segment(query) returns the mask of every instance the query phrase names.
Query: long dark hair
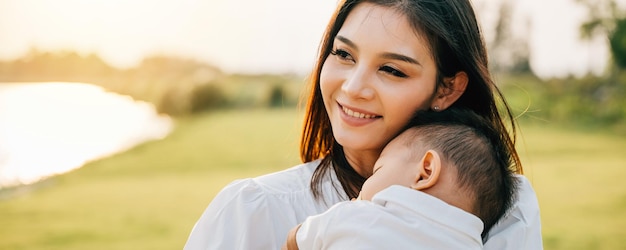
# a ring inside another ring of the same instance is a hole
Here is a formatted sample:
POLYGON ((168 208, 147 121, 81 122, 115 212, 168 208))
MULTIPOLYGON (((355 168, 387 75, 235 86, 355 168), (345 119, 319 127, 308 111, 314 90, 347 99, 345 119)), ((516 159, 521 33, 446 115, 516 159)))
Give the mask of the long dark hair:
POLYGON ((307 100, 300 149, 301 161, 307 162, 323 158, 315 172, 310 184, 315 198, 323 196, 319 188, 324 176, 328 174, 330 170, 334 171, 348 198, 355 198, 366 178, 360 175, 351 167, 346 159, 341 146, 335 141, 328 115, 324 105, 320 88, 320 76, 323 64, 331 51, 335 37, 351 11, 359 4, 365 2, 391 8, 405 15, 417 33, 426 38, 432 52, 437 69, 437 88, 446 87, 443 78, 452 76, 461 71, 466 73, 469 80, 465 91, 450 108, 458 107, 472 110, 492 123, 501 134, 508 151, 513 155, 514 163, 512 167, 516 173, 522 173, 522 167, 515 149, 515 124, 512 113, 502 94, 493 81, 489 71, 487 53, 482 35, 473 9, 469 0, 343 0, 339 4, 325 31, 320 45, 318 58, 314 69, 309 78, 310 94, 307 100), (496 96, 501 103, 503 115, 510 120, 511 132, 510 135, 497 106, 496 96))

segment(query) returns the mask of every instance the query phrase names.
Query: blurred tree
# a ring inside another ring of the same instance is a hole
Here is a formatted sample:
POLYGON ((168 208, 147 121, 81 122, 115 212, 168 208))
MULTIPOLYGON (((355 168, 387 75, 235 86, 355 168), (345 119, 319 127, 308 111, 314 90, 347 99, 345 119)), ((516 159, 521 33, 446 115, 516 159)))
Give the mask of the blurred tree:
POLYGON ((277 107, 281 107, 285 105, 286 94, 281 84, 276 84, 274 85, 273 85, 270 91, 269 102, 269 106, 273 108, 277 107))
POLYGON ((575 84, 570 84, 572 89, 577 89, 576 95, 580 100, 578 106, 572 105, 577 113, 588 113, 591 118, 596 122, 601 122, 615 126, 621 126, 626 128, 626 99, 622 98, 626 95, 626 54, 626 12, 622 1, 610 0, 576 0, 576 2, 586 7, 588 12, 587 20, 583 22, 580 28, 581 34, 581 38, 586 40, 603 39, 607 42, 613 60, 609 64, 608 76, 601 78, 596 78, 589 80, 583 79, 575 84), (582 106, 590 110, 583 110, 582 106))
POLYGON ((59 81, 88 82, 97 83, 109 81, 115 74, 115 69, 109 66, 95 54, 80 54, 74 51, 65 50, 50 52, 42 51, 32 47, 24 56, 13 61, 0 63, 1 81, 59 81))
POLYGON ((190 113, 197 113, 209 110, 218 108, 223 107, 227 104, 227 98, 223 90, 219 87, 220 83, 218 82, 210 82, 208 83, 196 85, 190 95, 190 113))
POLYGON ((139 65, 130 68, 120 69, 110 66, 96 54, 81 54, 74 51, 42 51, 34 48, 22 57, 11 61, 0 61, 0 82, 18 82, 61 81, 82 82, 96 84, 110 91, 130 96, 134 99, 152 103, 160 113, 182 116, 219 108, 282 107, 294 105, 302 82, 301 76, 287 74, 283 75, 267 74, 226 74, 217 67, 203 62, 169 55, 156 55, 145 58, 139 65))
POLYGON ((616 25, 615 29, 612 33, 609 38, 610 48, 615 61, 616 66, 622 69, 626 68, 626 19, 616 19, 616 25))
MULTIPOLYGON (((494 30, 494 37, 489 46, 492 68, 495 72, 499 72, 517 74, 521 74, 532 73, 530 65, 530 54, 527 36, 516 36, 514 30, 512 23, 514 2, 510 0, 499 0, 498 13, 494 30)), ((526 17, 522 17, 527 20, 521 27, 524 29, 529 29, 530 25, 526 17)), ((531 34, 527 30, 517 34, 531 34)))
POLYGON ((576 0, 576 2, 585 6, 588 11, 588 19, 581 24, 581 38, 587 40, 591 40, 598 37, 606 38, 608 42, 614 65, 618 69, 612 70, 614 71, 626 68, 626 13, 618 4, 615 0, 576 0))

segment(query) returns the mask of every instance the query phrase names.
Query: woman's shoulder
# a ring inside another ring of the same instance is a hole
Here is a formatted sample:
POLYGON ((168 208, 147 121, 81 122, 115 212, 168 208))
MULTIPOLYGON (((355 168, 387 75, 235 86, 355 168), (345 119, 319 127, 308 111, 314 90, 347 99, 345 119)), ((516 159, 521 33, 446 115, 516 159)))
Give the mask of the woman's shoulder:
MULTIPOLYGON (((256 204, 265 203, 265 205, 278 204, 298 203, 306 207, 314 207, 321 212, 337 202, 348 199, 341 195, 342 191, 336 189, 337 183, 336 177, 332 173, 325 176, 320 187, 320 192, 323 194, 324 200, 317 200, 313 195, 311 188, 311 179, 315 170, 319 165, 322 160, 316 160, 306 163, 300 164, 290 168, 256 177, 237 180, 227 185, 216 197, 217 203, 225 204, 233 202, 239 204, 256 204)), ((291 206, 300 206, 298 205, 288 205, 291 206)))
POLYGON ((263 175, 257 177, 244 179, 233 182, 237 185, 244 186, 248 188, 253 188, 271 194, 277 194, 290 193, 304 191, 308 191, 311 178, 320 161, 318 160, 297 165, 287 169, 263 175))
POLYGON ((535 227, 540 225, 539 220, 540 215, 539 212, 539 206, 537 197, 535 192, 530 181, 523 175, 516 175, 518 182, 516 197, 513 207, 509 210, 508 215, 506 215, 509 219, 513 218, 515 220, 520 222, 527 227, 535 227))
POLYGON ((297 165, 287 169, 251 178, 239 179, 230 183, 219 192, 218 197, 223 196, 242 201, 251 200, 255 200, 262 196, 269 196, 282 195, 294 193, 310 192, 309 184, 314 171, 319 164, 319 160, 297 165))
POLYGON ((540 211, 538 201, 534 190, 529 180, 524 175, 515 175, 518 181, 518 185, 515 202, 509 211, 505 215, 489 232, 487 241, 485 242, 484 249, 543 249, 541 229, 540 211))
POLYGON ((538 207, 538 203, 537 199, 536 194, 529 180, 523 175, 516 174, 515 176, 517 180, 518 184, 517 189, 517 198, 515 206, 519 206, 521 205, 533 207, 538 207))

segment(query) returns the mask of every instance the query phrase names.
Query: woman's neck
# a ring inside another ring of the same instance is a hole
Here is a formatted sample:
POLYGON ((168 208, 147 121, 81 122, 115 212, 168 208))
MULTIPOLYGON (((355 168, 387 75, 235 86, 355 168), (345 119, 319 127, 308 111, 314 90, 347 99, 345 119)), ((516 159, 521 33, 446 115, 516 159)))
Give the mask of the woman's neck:
POLYGON ((382 150, 351 150, 344 147, 344 153, 347 161, 358 174, 365 178, 371 177, 373 170, 374 164, 379 156, 382 150))

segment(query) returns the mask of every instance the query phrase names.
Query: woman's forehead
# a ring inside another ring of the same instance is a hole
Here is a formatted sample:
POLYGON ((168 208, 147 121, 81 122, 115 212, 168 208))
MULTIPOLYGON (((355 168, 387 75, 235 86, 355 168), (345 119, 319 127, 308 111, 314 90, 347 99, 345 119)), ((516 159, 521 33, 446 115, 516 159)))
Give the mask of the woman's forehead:
POLYGON ((414 50, 417 46, 420 50, 429 52, 428 40, 421 34, 424 32, 418 32, 413 24, 409 22, 407 16, 394 8, 382 6, 370 3, 360 3, 349 13, 337 36, 347 37, 352 40, 356 40, 360 42, 366 41, 373 42, 384 43, 389 47, 404 53, 415 53, 410 51, 402 51, 405 50, 414 50), (368 36, 368 38, 360 39, 364 36, 368 36))

